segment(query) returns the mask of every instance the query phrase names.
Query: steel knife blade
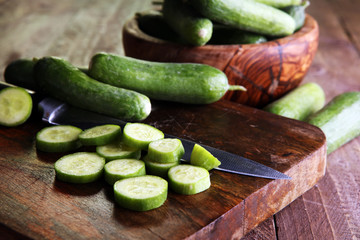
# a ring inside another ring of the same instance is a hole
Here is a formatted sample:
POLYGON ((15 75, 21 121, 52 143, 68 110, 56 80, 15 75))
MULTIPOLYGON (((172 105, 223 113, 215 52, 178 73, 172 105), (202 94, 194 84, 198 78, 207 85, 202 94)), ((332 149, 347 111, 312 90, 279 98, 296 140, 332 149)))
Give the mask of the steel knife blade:
MULTIPOLYGON (((39 112, 40 110, 42 120, 53 125, 72 125, 84 129, 103 124, 116 124, 124 127, 127 122, 111 117, 100 114, 75 107, 56 99, 47 96, 39 98, 37 95, 38 106, 39 112)), ((257 162, 241 156, 208 146, 201 144, 199 144, 210 152, 214 157, 218 158, 222 165, 214 169, 218 170, 248 176, 272 179, 286 179, 290 180, 291 178, 285 174, 257 162)), ((191 151, 196 143, 193 141, 164 133, 166 138, 176 138, 181 140, 185 150, 183 158, 186 162, 190 160, 191 151)), ((0 83, 1 87, 10 86, 4 83, 0 83)), ((36 93, 32 92, 33 100, 36 93)))

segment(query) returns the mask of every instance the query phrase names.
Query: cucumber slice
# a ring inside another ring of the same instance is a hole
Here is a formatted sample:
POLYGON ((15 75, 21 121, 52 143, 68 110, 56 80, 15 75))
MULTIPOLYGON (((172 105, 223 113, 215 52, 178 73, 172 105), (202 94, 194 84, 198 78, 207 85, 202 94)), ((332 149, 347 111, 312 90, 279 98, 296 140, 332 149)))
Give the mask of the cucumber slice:
POLYGON ((145 162, 146 170, 147 174, 154 175, 164 178, 167 178, 169 169, 180 164, 180 161, 166 163, 162 163, 151 161, 148 157, 148 155, 146 155, 143 160, 145 162))
POLYGON ((106 161, 109 161, 117 159, 140 159, 141 155, 141 150, 130 147, 124 144, 122 141, 119 140, 102 146, 98 146, 96 147, 96 151, 98 154, 106 159, 106 161))
POLYGON ((67 125, 61 125, 57 126, 52 126, 44 128, 37 133, 36 138, 36 145, 37 149, 46 152, 65 152, 74 150, 80 147, 81 144, 78 138, 79 134, 83 131, 81 129, 73 126, 67 125))
POLYGON ((30 117, 32 110, 32 99, 29 93, 22 88, 16 87, 8 87, 0 91, 0 125, 2 125, 10 127, 17 126, 23 123, 30 117))
POLYGON ((82 152, 78 152, 64 156, 55 162, 55 166, 56 176, 59 180, 72 183, 87 183, 92 182, 98 179, 102 176, 103 170, 105 163, 105 159, 101 157, 95 153, 82 152))
POLYGON ((129 178, 117 181, 114 185, 114 189, 115 201, 121 206, 125 208, 137 211, 145 211, 157 208, 161 206, 167 200, 168 185, 167 181, 157 176, 146 175, 137 177, 129 178))
POLYGON ((149 144, 148 151, 148 159, 154 162, 163 163, 178 162, 184 154, 185 152, 184 148, 181 141, 179 139, 165 138, 167 139, 162 139, 154 141, 149 144))
POLYGON ((148 145, 153 141, 154 141, 165 138, 163 132, 149 125, 141 123, 127 123, 124 128, 123 133, 123 137, 122 139, 126 145, 134 147, 139 149, 146 150, 148 149, 148 145))
POLYGON ((120 126, 111 124, 105 124, 107 125, 102 125, 91 128, 85 130, 81 133, 79 135, 80 142, 84 145, 93 145, 98 146, 107 144, 113 141, 117 138, 119 138, 121 133, 121 129, 120 126))
POLYGON ((106 181, 107 182, 112 185, 117 181, 121 179, 145 175, 146 173, 145 169, 145 165, 143 161, 134 159, 123 159, 119 160, 114 160, 109 162, 105 164, 104 170, 105 170, 104 176, 106 181))
POLYGON ((219 166, 222 163, 209 152, 204 148, 201 146, 197 144, 195 144, 190 157, 190 162, 192 165, 202 167, 209 171, 210 170, 214 168, 219 166))
POLYGON ((185 164, 183 164, 171 168, 168 173, 169 185, 173 191, 181 194, 190 195, 199 193, 209 188, 211 184, 210 181, 209 172, 205 169, 201 167, 194 166, 185 164))

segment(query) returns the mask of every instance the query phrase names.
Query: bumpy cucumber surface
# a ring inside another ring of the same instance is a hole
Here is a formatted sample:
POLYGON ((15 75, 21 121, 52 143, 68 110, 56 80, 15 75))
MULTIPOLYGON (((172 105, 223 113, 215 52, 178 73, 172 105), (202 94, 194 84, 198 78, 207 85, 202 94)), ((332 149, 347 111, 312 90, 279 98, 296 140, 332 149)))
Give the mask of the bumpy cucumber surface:
POLYGON ((279 99, 271 103, 264 108, 264 110, 272 113, 286 117, 303 121, 310 115, 318 111, 324 106, 325 102, 325 95, 323 90, 318 84, 314 83, 306 83, 298 87, 279 99))
POLYGON ((163 100, 195 104, 205 104, 214 102, 220 99, 228 91, 241 86, 229 86, 227 76, 221 71, 213 67, 204 64, 184 63, 163 63, 146 61, 117 55, 103 53, 99 53, 92 57, 89 69, 90 76, 100 81, 111 85, 133 90, 144 94, 153 99, 163 100))
POLYGON ((191 6, 186 4, 181 0, 165 0, 163 4, 163 14, 166 21, 172 29, 188 43, 197 46, 201 46, 207 43, 210 39, 212 35, 213 27, 211 20, 203 17, 194 10, 191 6))
POLYGON ((320 128, 324 133, 326 137, 327 143, 327 153, 329 154, 337 149, 354 138, 360 135, 360 92, 347 92, 337 96, 329 102, 326 106, 316 113, 310 116, 307 120, 307 122, 316 126, 320 128))
POLYGON ((208 44, 222 45, 225 44, 254 44, 266 42, 267 40, 265 36, 258 34, 227 26, 218 24, 214 25, 212 37, 209 41, 208 44))
POLYGON ((253 0, 257 2, 258 2, 271 6, 278 8, 282 8, 295 5, 300 5, 302 1, 303 0, 253 0))
POLYGON ((133 91, 112 86, 102 83, 91 78, 77 68, 73 66, 68 62, 62 59, 53 57, 44 57, 37 62, 34 68, 35 81, 40 87, 43 92, 77 107, 108 115, 114 117, 125 120, 143 120, 150 114, 151 108, 150 100, 142 94, 133 91))
POLYGON ((212 20, 245 30, 271 36, 284 36, 292 34, 295 29, 295 23, 292 17, 286 13, 276 8, 251 0, 192 0, 188 2, 195 7, 200 13, 212 20))

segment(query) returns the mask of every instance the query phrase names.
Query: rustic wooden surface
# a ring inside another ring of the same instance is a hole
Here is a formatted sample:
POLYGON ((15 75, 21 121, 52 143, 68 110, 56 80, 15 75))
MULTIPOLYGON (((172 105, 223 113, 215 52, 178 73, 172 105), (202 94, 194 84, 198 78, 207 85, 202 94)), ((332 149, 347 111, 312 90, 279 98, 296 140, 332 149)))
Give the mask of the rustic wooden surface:
MULTIPOLYGON (((98 51, 109 51, 124 54, 121 43, 121 26, 133 12, 150 8, 152 2, 126 0, 100 1, 78 0, 50 1, 0 0, 0 65, 1 73, 8 62, 21 57, 37 57, 45 55, 57 55, 65 58, 80 66, 86 66, 92 54, 98 51)), ((359 192, 360 172, 359 168, 360 158, 360 139, 357 138, 328 156, 327 170, 325 176, 312 189, 305 193, 280 212, 269 218, 249 233, 243 239, 360 239, 360 197, 359 192)), ((319 48, 304 82, 317 82, 325 89, 327 101, 345 91, 360 90, 360 15, 360 3, 352 0, 317 0, 311 2, 308 12, 318 21, 320 28, 319 48)), ((8 147, 21 149, 33 159, 42 158, 34 154, 32 147, 21 142, 15 142, 10 139, 18 133, 28 133, 23 136, 25 142, 29 142, 36 130, 33 124, 27 124, 1 135, 8 141, 1 141, 2 156, 6 156, 8 147)), ((28 187, 38 183, 42 184, 41 179, 51 179, 51 169, 44 168, 41 175, 35 172, 19 186, 14 186, 13 192, 22 196, 26 193, 28 187)), ((21 223, 12 223, 1 215, 1 237, 5 239, 23 239, 21 223)), ((88 222, 70 214, 74 209, 63 201, 64 206, 68 211, 58 212, 54 208, 52 214, 62 214, 72 218, 74 222, 83 223, 85 228, 88 222)), ((45 202, 47 191, 62 189, 59 185, 48 182, 48 186, 36 194, 36 200, 45 202)), ((16 216, 32 211, 28 208, 17 208, 1 204, 2 212, 11 212, 16 216)), ((86 199, 87 195, 96 193, 97 185, 96 187, 79 192, 73 187, 77 199, 86 199)), ((41 235, 41 227, 35 221, 32 227, 41 235)), ((31 169, 33 162, 31 161, 21 167, 25 169, 31 169)), ((108 208, 107 216, 112 216, 112 210, 108 203, 104 203, 108 208)), ((7 178, 19 180, 19 175, 13 174, 7 178)), ((3 189, 1 189, 1 202, 6 200, 3 189)), ((43 215, 40 207, 34 219, 43 215)), ((12 161, 21 158, 20 152, 12 161)), ((63 223, 59 222, 55 225, 61 228, 63 223)), ((74 231, 83 229, 74 226, 74 231)), ((29 201, 24 196, 21 201, 29 201)), ((51 230, 51 222, 46 226, 51 230)), ((58 195, 67 195, 60 191, 58 195)), ((115 216, 120 220, 122 216, 115 216)))

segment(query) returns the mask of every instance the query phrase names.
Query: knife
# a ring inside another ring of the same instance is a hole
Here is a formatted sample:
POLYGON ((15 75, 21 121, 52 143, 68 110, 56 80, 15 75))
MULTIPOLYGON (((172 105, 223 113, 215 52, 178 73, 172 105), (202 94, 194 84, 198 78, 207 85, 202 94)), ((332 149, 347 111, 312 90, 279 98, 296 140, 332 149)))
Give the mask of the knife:
MULTIPOLYGON (((38 103, 38 108, 40 112, 42 120, 53 125, 72 125, 84 129, 103 124, 116 124, 124 127, 126 123, 125 121, 75 107, 56 99, 38 94, 33 91, 29 91, 33 98, 34 102, 38 103)), ((291 179, 290 177, 278 171, 257 162, 235 154, 201 144, 199 144, 207 150, 222 163, 221 165, 214 169, 226 172, 234 173, 242 175, 272 179, 291 179)), ((194 148, 195 142, 177 137, 164 133, 166 138, 176 138, 181 140, 185 150, 183 158, 185 161, 189 162, 192 149, 194 148)), ((0 89, 7 87, 14 86, 0 81, 0 89)))

